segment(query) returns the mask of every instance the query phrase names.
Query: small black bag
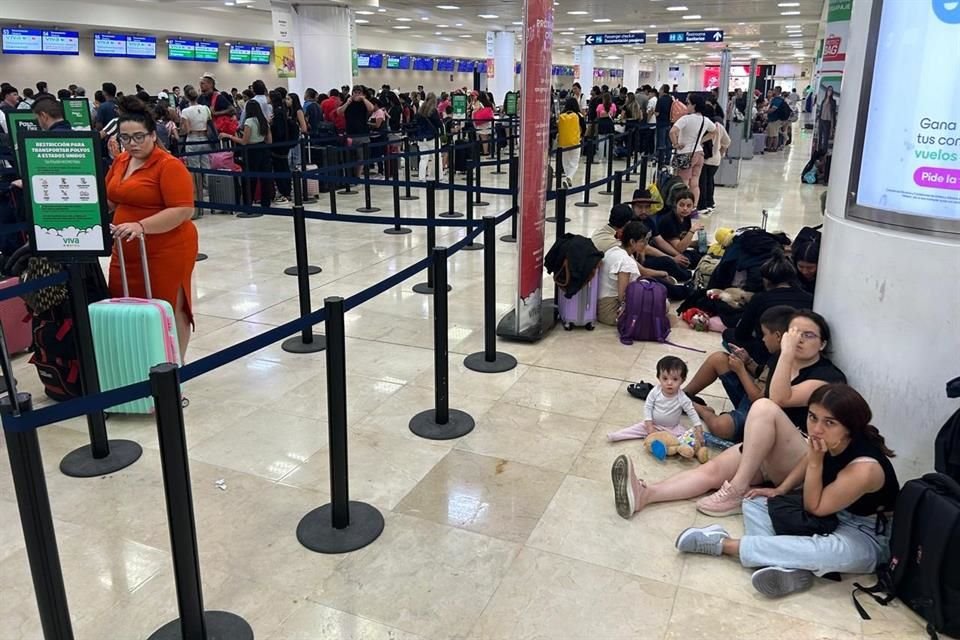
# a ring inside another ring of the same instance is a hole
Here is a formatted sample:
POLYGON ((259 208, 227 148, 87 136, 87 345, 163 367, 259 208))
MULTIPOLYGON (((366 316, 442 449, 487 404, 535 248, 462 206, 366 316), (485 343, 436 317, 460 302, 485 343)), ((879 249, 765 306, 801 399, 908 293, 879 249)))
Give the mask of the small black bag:
POLYGON ((768 512, 777 535, 811 536, 816 535, 827 535, 835 531, 839 523, 838 517, 834 515, 822 517, 810 514, 804 510, 802 493, 791 493, 769 499, 767 503, 768 512))

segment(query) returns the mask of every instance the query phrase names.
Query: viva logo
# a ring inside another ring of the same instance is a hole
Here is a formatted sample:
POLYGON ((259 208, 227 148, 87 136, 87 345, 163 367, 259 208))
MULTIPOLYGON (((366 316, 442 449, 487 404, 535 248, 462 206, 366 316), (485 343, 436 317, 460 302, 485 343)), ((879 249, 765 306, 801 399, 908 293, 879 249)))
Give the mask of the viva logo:
POLYGON ((63 242, 65 246, 70 245, 80 245, 80 239, 78 238, 62 238, 63 242))
POLYGON ((933 10, 936 16, 943 22, 949 24, 960 24, 960 0, 932 0, 933 10))

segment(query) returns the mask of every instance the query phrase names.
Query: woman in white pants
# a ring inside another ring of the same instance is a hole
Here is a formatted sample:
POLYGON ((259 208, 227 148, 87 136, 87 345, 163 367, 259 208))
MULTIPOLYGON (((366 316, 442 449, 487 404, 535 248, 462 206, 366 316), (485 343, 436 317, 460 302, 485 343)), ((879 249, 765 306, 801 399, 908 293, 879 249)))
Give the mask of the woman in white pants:
POLYGON ((436 154, 437 144, 440 133, 443 129, 443 124, 437 110, 437 99, 434 93, 429 93, 417 112, 416 119, 417 126, 416 131, 419 149, 419 177, 421 181, 437 179, 436 154))
POLYGON ((760 568, 752 574, 752 582, 757 591, 772 598, 782 596, 810 587, 814 577, 836 572, 869 574, 889 558, 888 517, 892 513, 899 490, 899 483, 889 458, 894 456, 877 429, 869 424, 872 416, 869 406, 859 393, 846 384, 835 383, 820 387, 811 396, 807 423, 808 451, 788 477, 775 488, 758 488, 750 490, 743 501, 745 535, 740 539, 732 538, 721 525, 687 528, 677 537, 676 546, 680 552, 734 556, 747 568, 760 568), (768 500, 788 494, 802 484, 802 494, 786 498, 789 510, 771 509, 768 500))

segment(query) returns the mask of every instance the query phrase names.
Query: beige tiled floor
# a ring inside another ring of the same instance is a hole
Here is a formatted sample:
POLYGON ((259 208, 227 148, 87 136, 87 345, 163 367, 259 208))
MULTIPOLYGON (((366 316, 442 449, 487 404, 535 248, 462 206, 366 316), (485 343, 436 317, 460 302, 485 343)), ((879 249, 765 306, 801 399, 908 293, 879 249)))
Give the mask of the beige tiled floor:
MULTIPOLYGON (((482 254, 461 252, 450 259, 450 404, 476 418, 476 430, 457 441, 428 442, 411 434, 407 422, 433 402, 432 300, 410 291, 421 274, 346 314, 351 495, 382 510, 386 529, 374 544, 346 556, 320 556, 300 546, 294 533, 300 517, 329 500, 326 368, 323 354, 291 355, 273 345, 185 385, 192 402, 185 412, 207 608, 237 611, 265 640, 566 640, 674 638, 924 638, 918 620, 899 604, 883 609, 863 599, 874 620, 862 623, 850 602, 851 582, 819 582, 807 593, 772 602, 753 592, 747 571, 731 560, 679 555, 672 546, 679 529, 708 521, 688 502, 654 506, 629 522, 615 515, 609 483, 609 464, 619 452, 630 452, 644 478, 660 479, 695 462, 656 462, 636 441, 610 444, 605 434, 639 420, 643 407, 624 392, 628 381, 653 378, 655 361, 670 352, 697 366, 704 354, 657 344, 620 345, 612 329, 555 331, 537 344, 498 344, 522 363, 512 372, 486 377, 463 368, 463 356, 482 348, 482 254)), ((111 434, 140 441, 145 455, 134 465, 102 479, 67 479, 56 469, 61 457, 86 441, 84 421, 42 428, 40 437, 76 637, 81 640, 139 640, 174 616, 176 609, 156 428, 148 417, 112 417, 111 434)), ((298 315, 296 280, 281 274, 294 260, 289 218, 236 219, 217 215, 200 220, 201 249, 211 257, 196 268, 197 328, 190 355, 193 360, 280 325, 298 315)), ((405 236, 384 236, 380 227, 309 221, 311 261, 324 269, 310 280, 314 309, 330 295, 349 296, 422 258, 425 242, 422 227, 405 236)), ((761 209, 768 209, 770 227, 791 231, 819 221, 819 188, 799 184, 809 139, 803 134, 794 149, 744 162, 739 189, 717 188, 718 211, 706 220, 709 229, 759 223, 761 209)), ((34 640, 41 634, 4 443, 0 443, 0 640, 34 640)), ((497 242, 498 316, 512 306, 516 245, 497 242)), ((594 194, 600 208, 570 208, 568 230, 586 235, 605 221, 610 198, 594 194)), ((708 349, 720 346, 717 334, 696 334, 677 325, 672 337, 677 344, 708 349)), ((42 402, 32 368, 21 355, 15 364, 22 387, 42 402)), ((724 408, 723 391, 717 384, 704 393, 713 407, 724 408)), ((405 215, 423 215, 423 199, 402 204, 405 215)), ((340 211, 352 212, 361 198, 340 197, 340 211)), ((440 242, 455 242, 463 230, 439 230, 440 242)), ((493 204, 477 215, 505 210, 506 199, 491 197, 493 204)), ((373 201, 389 206, 390 192, 378 186, 373 201)), ((742 527, 737 517, 724 522, 736 534, 742 527)), ((484 185, 504 185, 497 176, 485 177, 484 185)))

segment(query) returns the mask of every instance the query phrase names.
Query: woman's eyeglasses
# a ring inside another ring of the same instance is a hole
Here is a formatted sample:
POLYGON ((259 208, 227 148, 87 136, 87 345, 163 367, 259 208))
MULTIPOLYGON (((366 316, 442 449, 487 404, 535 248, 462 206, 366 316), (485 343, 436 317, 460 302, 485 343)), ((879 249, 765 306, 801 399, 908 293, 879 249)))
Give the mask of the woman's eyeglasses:
POLYGON ((819 335, 811 331, 804 331, 799 334, 803 340, 810 340, 819 339, 820 337, 819 335))
POLYGON ((145 141, 150 134, 146 132, 140 132, 132 134, 118 134, 117 138, 120 143, 125 145, 133 142, 139 145, 145 141))

